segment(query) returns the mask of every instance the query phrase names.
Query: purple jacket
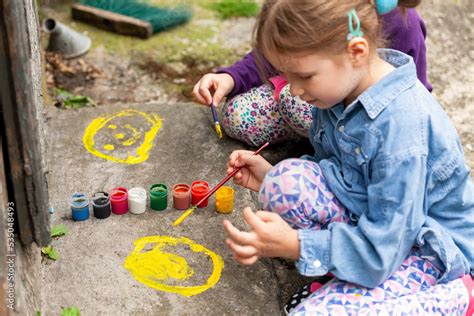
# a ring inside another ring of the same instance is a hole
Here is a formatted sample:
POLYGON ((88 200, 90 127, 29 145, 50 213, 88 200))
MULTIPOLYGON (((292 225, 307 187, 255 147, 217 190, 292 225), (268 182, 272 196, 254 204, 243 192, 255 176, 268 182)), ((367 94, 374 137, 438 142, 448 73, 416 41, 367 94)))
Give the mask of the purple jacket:
MULTIPOLYGON (((408 9, 405 17, 398 9, 382 16, 382 24, 384 37, 388 39, 389 43, 389 47, 405 53, 413 57, 416 66, 418 79, 422 82, 429 91, 432 91, 432 86, 428 81, 426 67, 426 48, 425 44, 426 30, 425 23, 418 14, 415 9, 408 9)), ((251 51, 244 58, 228 68, 221 68, 216 73, 227 73, 233 77, 235 84, 233 89, 228 96, 229 98, 242 93, 246 92, 252 88, 263 84, 254 58, 251 51)))

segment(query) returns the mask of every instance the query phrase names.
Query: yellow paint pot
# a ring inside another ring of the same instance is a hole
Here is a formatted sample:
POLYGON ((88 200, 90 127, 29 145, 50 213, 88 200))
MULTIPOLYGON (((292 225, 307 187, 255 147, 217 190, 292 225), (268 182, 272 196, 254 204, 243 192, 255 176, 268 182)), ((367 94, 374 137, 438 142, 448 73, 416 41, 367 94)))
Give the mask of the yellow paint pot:
POLYGON ((234 207, 234 190, 232 187, 228 186, 223 186, 217 190, 216 193, 216 211, 219 213, 227 214, 232 212, 234 207))

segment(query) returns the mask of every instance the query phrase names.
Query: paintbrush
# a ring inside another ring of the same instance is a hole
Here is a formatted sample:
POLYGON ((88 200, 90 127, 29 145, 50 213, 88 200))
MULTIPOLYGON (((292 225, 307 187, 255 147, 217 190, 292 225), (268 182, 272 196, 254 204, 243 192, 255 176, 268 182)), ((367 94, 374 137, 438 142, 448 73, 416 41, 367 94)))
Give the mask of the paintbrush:
MULTIPOLYGON (((242 167, 237 167, 239 168, 236 168, 222 180, 203 197, 199 202, 192 206, 171 225, 176 226, 178 225, 186 219, 197 207, 199 205, 205 201, 207 199, 216 191, 223 185, 239 171, 242 167)), ((268 142, 263 145, 256 151, 252 154, 254 155, 258 155, 263 149, 269 145, 269 143, 268 142)))
POLYGON ((214 104, 213 105, 213 101, 211 101, 210 108, 211 108, 211 112, 213 117, 215 130, 219 138, 221 138, 223 137, 219 121, 218 120, 218 119, 214 104))

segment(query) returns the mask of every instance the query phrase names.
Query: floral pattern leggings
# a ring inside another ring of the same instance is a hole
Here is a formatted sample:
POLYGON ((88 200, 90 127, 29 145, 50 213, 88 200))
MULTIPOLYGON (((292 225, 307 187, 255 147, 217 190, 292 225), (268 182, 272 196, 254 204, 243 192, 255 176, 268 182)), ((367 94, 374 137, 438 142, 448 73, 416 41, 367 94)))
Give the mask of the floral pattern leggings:
POLYGON ((227 134, 231 137, 242 141, 250 145, 259 146, 266 142, 275 143, 287 140, 296 139, 303 136, 307 137, 307 134, 312 122, 311 105, 303 101, 297 97, 293 97, 289 91, 288 83, 279 93, 279 101, 276 101, 274 95, 274 87, 270 84, 265 84, 234 97, 226 102, 222 109, 222 119, 221 123, 227 134))
MULTIPOLYGON (((376 288, 371 289, 334 278, 309 296, 292 311, 290 315, 301 315, 305 314, 316 315, 465 315, 468 307, 472 290, 467 290, 464 278, 455 280, 445 284, 438 284, 437 281, 440 276, 440 272, 431 262, 420 257, 415 249, 406 259, 395 273, 376 288)), ((280 214, 291 226, 297 229, 325 229, 331 221, 344 222, 350 225, 355 225, 349 213, 330 190, 318 164, 311 161, 299 159, 287 159, 274 166, 265 177, 259 193, 259 200, 262 204, 264 209, 280 214)), ((470 276, 465 276, 471 281, 470 276)))

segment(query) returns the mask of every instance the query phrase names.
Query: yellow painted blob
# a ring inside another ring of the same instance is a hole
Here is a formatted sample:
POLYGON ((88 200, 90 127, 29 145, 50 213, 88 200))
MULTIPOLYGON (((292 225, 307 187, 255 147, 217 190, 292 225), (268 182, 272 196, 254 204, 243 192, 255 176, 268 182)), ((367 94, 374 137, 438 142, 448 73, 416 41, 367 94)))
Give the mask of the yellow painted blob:
POLYGON ((86 129, 83 138, 83 143, 86 149, 94 155, 104 159, 120 163, 133 164, 138 164, 148 159, 149 153, 153 146, 153 141, 162 125, 162 118, 155 114, 149 114, 135 110, 127 110, 105 117, 99 117, 92 121, 86 129), (114 146, 112 141, 101 148, 107 151, 106 153, 99 149, 94 139, 98 133, 111 134, 110 139, 121 140, 120 144, 114 146), (141 128, 132 126, 129 121, 140 121, 145 122, 147 129, 144 133, 141 128), (127 137, 122 133, 110 133, 109 130, 116 130, 121 127, 127 132, 127 137), (120 151, 121 147, 123 152, 127 153, 126 157, 118 157, 116 151, 120 151), (123 148, 135 145, 137 150, 128 150, 124 151, 123 148), (119 120, 124 118, 128 120, 127 124, 117 124, 119 120), (141 143, 138 142, 143 139, 141 143))
POLYGON ((135 247, 131 254, 127 257, 124 263, 124 267, 131 272, 134 277, 140 282, 152 288, 163 291, 180 294, 184 296, 192 296, 208 290, 218 282, 224 265, 224 261, 219 255, 189 239, 183 237, 177 238, 166 236, 150 236, 137 239, 134 243, 135 247), (164 252, 164 247, 176 247, 182 245, 188 246, 194 252, 203 253, 211 259, 213 266, 211 275, 204 284, 193 286, 188 286, 170 285, 166 283, 172 280, 185 280, 190 278, 195 272, 187 263, 183 257, 173 254, 164 252), (155 246, 149 251, 142 251, 147 244, 155 246))

